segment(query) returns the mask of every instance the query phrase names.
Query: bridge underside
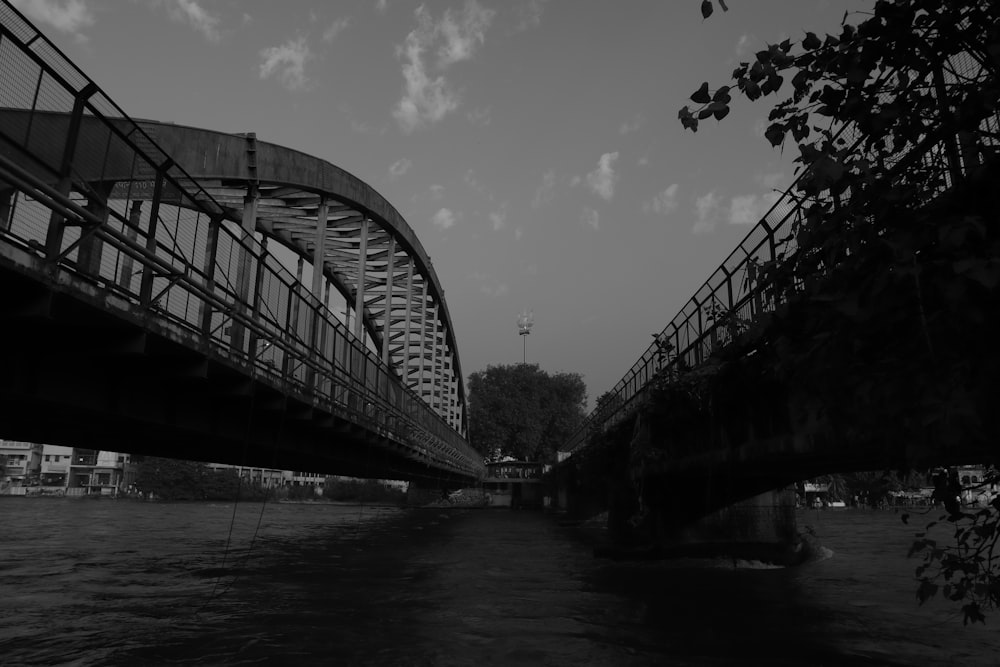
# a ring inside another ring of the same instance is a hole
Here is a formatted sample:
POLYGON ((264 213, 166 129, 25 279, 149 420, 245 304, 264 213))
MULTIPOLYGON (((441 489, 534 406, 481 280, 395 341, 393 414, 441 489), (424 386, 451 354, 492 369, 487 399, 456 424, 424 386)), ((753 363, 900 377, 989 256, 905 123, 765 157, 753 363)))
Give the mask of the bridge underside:
POLYGON ((355 476, 448 482, 468 481, 465 477, 427 465, 406 448, 381 434, 375 421, 368 427, 310 404, 282 391, 265 376, 253 377, 220 355, 195 347, 156 318, 134 309, 131 317, 122 317, 107 293, 97 290, 81 295, 77 287, 69 295, 56 281, 46 283, 0 260, 0 330, 4 331, 0 354, 0 420, 7 438, 167 457, 355 476))

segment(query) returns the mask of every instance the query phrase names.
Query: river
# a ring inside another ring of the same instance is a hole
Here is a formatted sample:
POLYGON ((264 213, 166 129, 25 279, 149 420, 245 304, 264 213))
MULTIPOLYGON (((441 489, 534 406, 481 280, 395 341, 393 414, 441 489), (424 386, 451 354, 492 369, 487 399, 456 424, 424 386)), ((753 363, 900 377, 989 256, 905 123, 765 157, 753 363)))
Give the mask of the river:
POLYGON ((523 665, 1000 665, 1000 612, 988 615, 986 626, 963 627, 953 608, 938 600, 917 606, 912 573, 917 563, 905 557, 914 530, 892 512, 803 510, 799 527, 810 525, 823 545, 823 558, 796 568, 776 569, 732 561, 614 562, 598 559, 576 531, 541 513, 494 510, 403 509, 324 504, 179 504, 102 500, 0 498, 0 664, 5 665, 523 665))

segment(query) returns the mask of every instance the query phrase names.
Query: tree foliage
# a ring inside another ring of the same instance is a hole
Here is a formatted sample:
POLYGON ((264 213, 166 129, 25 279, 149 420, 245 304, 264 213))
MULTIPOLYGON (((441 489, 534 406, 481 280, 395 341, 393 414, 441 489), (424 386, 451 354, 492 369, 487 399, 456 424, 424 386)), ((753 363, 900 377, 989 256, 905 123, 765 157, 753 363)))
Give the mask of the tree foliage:
MULTIPOLYGON (((762 291, 777 305, 759 347, 773 358, 776 372, 799 404, 799 424, 809 435, 824 434, 838 442, 865 441, 875 448, 896 441, 899 468, 930 462, 938 452, 977 445, 990 452, 1000 431, 994 403, 1000 369, 994 333, 1000 325, 1000 231, 997 193, 1000 93, 1000 5, 993 0, 876 0, 870 13, 853 23, 845 21, 838 34, 821 37, 811 33, 769 45, 735 68, 730 83, 714 88, 703 82, 677 116, 684 127, 697 132, 702 121, 728 115, 734 95, 753 100, 785 94, 771 110, 765 137, 775 148, 795 144, 798 177, 788 196, 796 201, 798 213, 774 260, 760 267, 762 291)), ((920 602, 938 594, 962 604, 966 622, 983 620, 981 609, 998 605, 997 506, 972 514, 952 510, 944 520, 955 528, 955 546, 941 547, 921 533, 915 547, 928 560, 918 572, 920 602)))
MULTIPOLYGON (((163 500, 235 500, 240 492, 240 480, 235 470, 212 471, 204 464, 197 462, 156 457, 145 457, 137 463, 135 486, 141 491, 163 500)), ((251 494, 243 493, 243 499, 251 494)))
POLYGON ((469 377, 470 441, 487 460, 498 460, 507 455, 521 460, 546 461, 553 459, 558 446, 567 440, 583 421, 586 402, 586 387, 581 375, 574 373, 558 373, 550 375, 533 364, 489 365, 486 370, 475 372, 469 377))

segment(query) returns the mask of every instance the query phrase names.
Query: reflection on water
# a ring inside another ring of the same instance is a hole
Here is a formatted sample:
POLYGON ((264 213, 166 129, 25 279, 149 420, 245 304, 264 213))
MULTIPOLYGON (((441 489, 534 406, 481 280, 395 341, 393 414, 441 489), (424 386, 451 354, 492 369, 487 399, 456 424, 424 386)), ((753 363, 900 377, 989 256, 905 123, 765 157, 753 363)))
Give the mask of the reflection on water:
POLYGON ((913 532, 891 512, 805 511, 799 524, 812 526, 830 556, 798 568, 774 569, 728 561, 614 563, 593 558, 591 548, 541 513, 494 510, 410 510, 318 504, 240 504, 229 536, 234 507, 226 504, 174 504, 17 498, 0 501, 0 663, 98 665, 176 664, 523 665, 712 665, 735 664, 824 665, 996 664, 1000 641, 992 626, 967 628, 940 601, 918 608, 912 578, 915 563, 904 558, 913 532))

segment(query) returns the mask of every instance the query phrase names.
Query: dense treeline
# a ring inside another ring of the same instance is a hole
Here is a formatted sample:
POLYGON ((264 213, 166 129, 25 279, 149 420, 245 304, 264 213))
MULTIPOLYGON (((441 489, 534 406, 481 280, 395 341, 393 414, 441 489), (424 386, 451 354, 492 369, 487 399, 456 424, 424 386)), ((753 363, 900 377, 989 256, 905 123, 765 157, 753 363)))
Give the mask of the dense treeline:
POLYGON ((377 480, 327 477, 321 494, 311 485, 279 487, 264 487, 260 483, 241 479, 235 469, 215 470, 200 462, 154 457, 145 457, 137 462, 137 474, 134 486, 145 497, 168 501, 232 500, 317 500, 324 499, 336 502, 373 502, 403 504, 406 493, 400 489, 389 487, 377 480))

